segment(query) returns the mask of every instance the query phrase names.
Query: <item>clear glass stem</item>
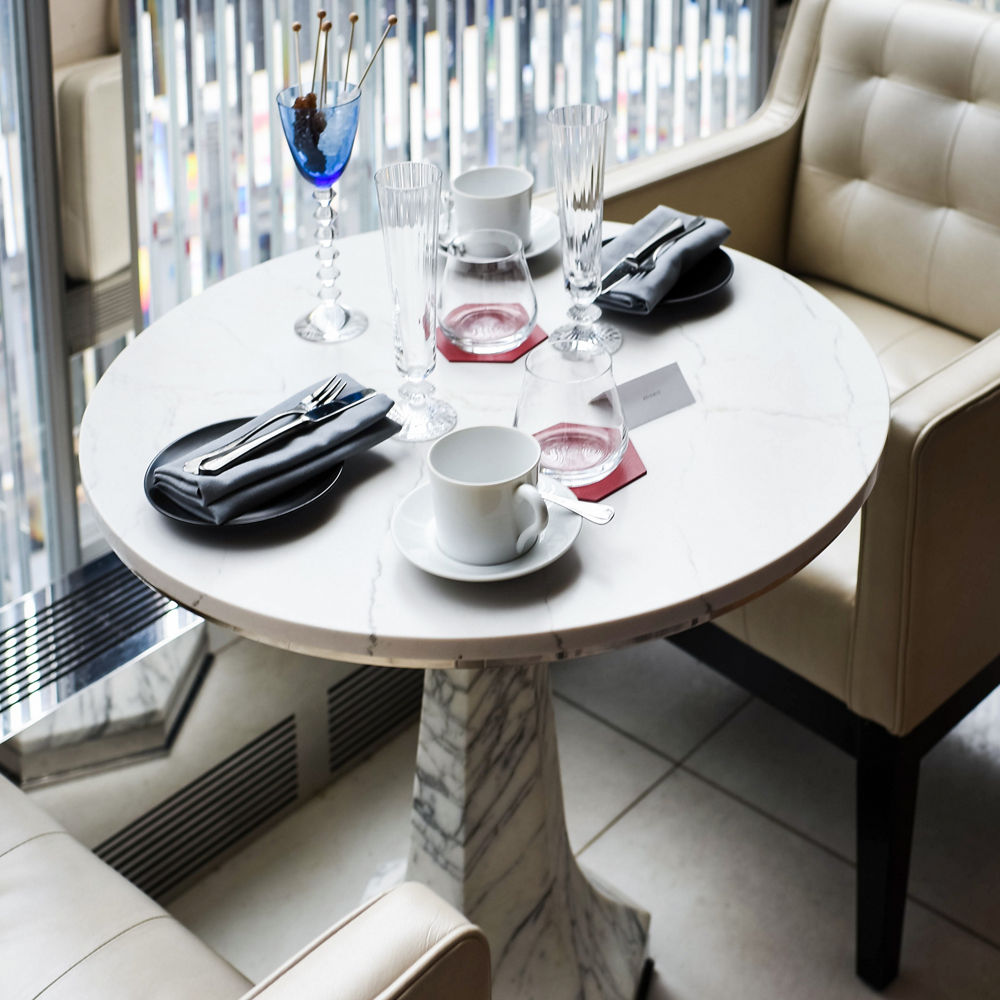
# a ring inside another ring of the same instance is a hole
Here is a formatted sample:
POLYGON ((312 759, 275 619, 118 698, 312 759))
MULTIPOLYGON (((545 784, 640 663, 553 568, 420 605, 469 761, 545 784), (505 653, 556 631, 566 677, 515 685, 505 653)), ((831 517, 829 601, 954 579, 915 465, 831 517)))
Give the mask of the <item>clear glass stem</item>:
POLYGON ((315 237, 317 245, 316 258, 318 262, 319 295, 320 301, 342 314, 343 310, 336 304, 341 294, 335 283, 340 272, 335 264, 339 253, 334 244, 336 232, 336 213, 333 208, 334 190, 330 188, 317 188, 312 195, 316 205, 313 215, 316 224, 315 237))
POLYGON ((310 341, 330 343, 351 339, 367 329, 368 321, 364 314, 341 304, 337 279, 340 273, 337 264, 339 252, 335 244, 337 214, 333 207, 334 192, 332 187, 314 189, 312 194, 315 204, 313 216, 315 222, 316 258, 318 265, 317 276, 319 283, 317 306, 308 314, 296 321, 295 328, 298 335, 310 341))

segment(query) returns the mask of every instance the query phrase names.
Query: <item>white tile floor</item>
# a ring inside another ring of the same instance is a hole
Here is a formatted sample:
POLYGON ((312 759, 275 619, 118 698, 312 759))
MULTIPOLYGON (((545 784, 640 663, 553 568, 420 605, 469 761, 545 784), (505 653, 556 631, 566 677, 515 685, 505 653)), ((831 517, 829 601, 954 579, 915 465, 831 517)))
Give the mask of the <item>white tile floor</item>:
MULTIPOLYGON (((835 998, 872 996, 853 974, 853 786, 851 761, 664 642, 562 665, 552 672, 570 839, 582 862, 650 910, 655 1000, 835 998)), ((382 862, 404 856, 416 731, 414 726, 174 901, 171 911, 253 980, 265 973, 358 902, 369 877, 382 862)), ((884 995, 891 998, 1000 999, 1000 699, 993 697, 924 760, 901 976, 884 995)), ((236 643, 225 656, 252 655, 246 643, 236 643)))

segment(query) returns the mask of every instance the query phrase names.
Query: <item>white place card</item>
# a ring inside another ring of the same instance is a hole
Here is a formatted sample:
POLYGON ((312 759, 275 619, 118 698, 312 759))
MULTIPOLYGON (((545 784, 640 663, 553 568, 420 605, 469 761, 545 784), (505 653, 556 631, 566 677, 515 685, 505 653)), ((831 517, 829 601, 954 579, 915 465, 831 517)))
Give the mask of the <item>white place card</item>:
POLYGON ((677 363, 672 363, 664 367, 637 377, 618 386, 619 395, 628 426, 633 428, 693 403, 695 399, 677 363))

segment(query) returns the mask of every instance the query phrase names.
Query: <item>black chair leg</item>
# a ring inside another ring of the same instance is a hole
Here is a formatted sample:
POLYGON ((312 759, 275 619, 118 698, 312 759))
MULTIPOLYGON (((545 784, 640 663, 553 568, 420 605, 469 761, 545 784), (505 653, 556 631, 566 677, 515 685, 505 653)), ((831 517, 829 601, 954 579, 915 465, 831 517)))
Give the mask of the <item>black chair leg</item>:
POLYGON ((859 977, 874 989, 884 989, 898 974, 920 761, 920 756, 911 745, 874 723, 862 722, 859 728, 857 763, 857 862, 856 970, 859 977))

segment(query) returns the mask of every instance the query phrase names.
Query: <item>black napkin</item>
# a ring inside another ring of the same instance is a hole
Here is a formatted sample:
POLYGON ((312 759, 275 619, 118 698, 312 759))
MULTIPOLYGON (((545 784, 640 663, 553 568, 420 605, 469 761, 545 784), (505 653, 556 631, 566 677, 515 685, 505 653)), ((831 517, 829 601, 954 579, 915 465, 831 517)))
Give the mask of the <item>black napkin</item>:
MULTIPOLYGON (((651 272, 627 277, 596 299, 598 305, 614 310, 645 315, 650 313, 671 290, 682 273, 716 249, 727 239, 732 230, 722 222, 709 217, 702 226, 677 241, 662 253, 651 272)), ((606 272, 617 262, 651 238, 660 227, 674 218, 680 218, 686 224, 696 217, 660 205, 642 219, 602 248, 602 274, 606 272)))
MULTIPOLYGON (((339 464, 351 455, 370 448, 397 433, 401 426, 386 416, 394 404, 388 396, 378 393, 331 419, 301 428, 217 474, 197 474, 184 472, 184 463, 238 438, 252 427, 264 423, 269 416, 290 408, 323 383, 325 379, 303 390, 234 430, 156 469, 153 476, 153 486, 185 510, 209 523, 222 524, 250 510, 257 509, 296 486, 339 464)), ((348 383, 339 395, 345 397, 364 388, 347 375, 340 375, 348 383)))

